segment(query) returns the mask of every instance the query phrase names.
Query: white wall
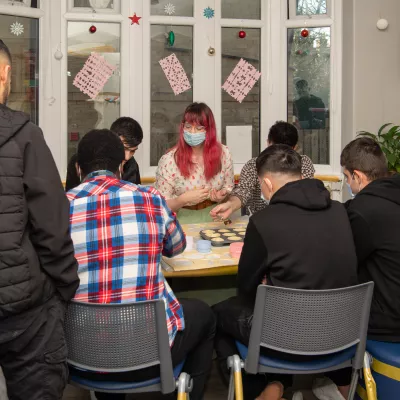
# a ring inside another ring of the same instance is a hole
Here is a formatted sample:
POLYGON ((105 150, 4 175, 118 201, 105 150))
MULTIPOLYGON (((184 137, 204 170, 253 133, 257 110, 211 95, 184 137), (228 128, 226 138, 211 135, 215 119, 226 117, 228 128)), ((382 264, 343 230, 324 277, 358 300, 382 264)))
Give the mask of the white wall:
POLYGON ((356 134, 360 130, 367 130, 376 132, 379 127, 387 122, 400 123, 400 26, 398 22, 400 18, 400 0, 344 0, 344 32, 343 39, 344 49, 343 70, 344 80, 343 90, 343 139, 342 146, 344 147, 356 134), (376 23, 380 17, 389 20, 389 28, 385 31, 379 31, 376 27, 376 23))

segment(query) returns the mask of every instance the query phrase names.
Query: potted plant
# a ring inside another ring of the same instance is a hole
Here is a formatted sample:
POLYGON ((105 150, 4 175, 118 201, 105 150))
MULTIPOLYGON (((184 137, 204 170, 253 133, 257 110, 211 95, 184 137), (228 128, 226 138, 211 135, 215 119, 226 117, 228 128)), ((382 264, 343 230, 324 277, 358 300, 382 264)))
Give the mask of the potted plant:
POLYGON ((400 173, 400 126, 395 125, 391 123, 386 123, 380 127, 377 134, 372 133, 364 131, 360 131, 357 136, 367 136, 372 138, 378 142, 387 159, 388 163, 388 167, 391 172, 396 172, 400 173), (386 132, 385 129, 392 125, 392 127, 386 132), (385 131, 386 133, 382 133, 385 131))

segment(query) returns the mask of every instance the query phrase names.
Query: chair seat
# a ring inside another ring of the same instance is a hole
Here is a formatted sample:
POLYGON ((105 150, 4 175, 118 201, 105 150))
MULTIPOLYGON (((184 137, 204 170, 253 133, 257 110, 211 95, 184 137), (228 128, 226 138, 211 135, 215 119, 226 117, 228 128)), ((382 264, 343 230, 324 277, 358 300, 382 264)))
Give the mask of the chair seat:
MULTIPOLYGON (((70 377, 71 381, 79 385, 91 388, 92 390, 105 391, 125 391, 148 387, 155 385, 160 384, 161 380, 160 377, 158 377, 144 381, 138 382, 126 382, 104 381, 97 381, 84 378, 75 373, 79 370, 71 366, 69 366, 70 377)), ((183 368, 184 361, 176 366, 173 371, 175 379, 178 378, 183 368)))
MULTIPOLYGON (((343 363, 353 358, 356 352, 356 346, 349 347, 350 348, 337 353, 321 356, 313 356, 311 361, 289 361, 263 355, 260 355, 259 363, 263 366, 284 370, 303 371, 323 370, 343 363)), ((245 360, 249 349, 240 342, 235 342, 242 359, 245 360)))
POLYGON ((400 368, 400 343, 396 343, 384 342, 372 340, 368 340, 366 348, 369 353, 375 358, 380 361, 384 363, 395 367, 400 368))

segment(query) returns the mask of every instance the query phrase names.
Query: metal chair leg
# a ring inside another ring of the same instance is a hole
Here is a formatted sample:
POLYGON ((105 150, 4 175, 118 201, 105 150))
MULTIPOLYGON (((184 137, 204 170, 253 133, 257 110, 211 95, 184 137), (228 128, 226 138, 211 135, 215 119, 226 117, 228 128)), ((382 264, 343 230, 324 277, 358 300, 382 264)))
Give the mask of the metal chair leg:
POLYGON ((358 373, 358 371, 353 369, 352 377, 350 387, 349 393, 348 400, 353 400, 355 395, 357 385, 359 376, 358 373))
POLYGON ((227 361, 229 372, 230 370, 229 392, 228 390, 228 400, 234 400, 234 380, 233 361, 233 357, 228 357, 227 361))
POLYGON ((183 372, 182 372, 179 377, 177 381, 177 400, 189 400, 189 394, 192 390, 193 386, 193 382, 191 378, 187 373, 183 372))
POLYGON ((243 363, 238 355, 235 355, 228 358, 228 367, 231 371, 231 376, 229 392, 228 399, 233 400, 232 386, 234 386, 234 390, 235 398, 237 400, 243 400, 243 396, 242 371, 243 363), (234 385, 232 383, 232 376, 233 378, 234 385))
POLYGON ((377 391, 376 384, 372 375, 370 366, 372 361, 372 357, 368 354, 370 353, 365 352, 364 357, 364 362, 363 369, 364 379, 368 400, 377 400, 377 391))

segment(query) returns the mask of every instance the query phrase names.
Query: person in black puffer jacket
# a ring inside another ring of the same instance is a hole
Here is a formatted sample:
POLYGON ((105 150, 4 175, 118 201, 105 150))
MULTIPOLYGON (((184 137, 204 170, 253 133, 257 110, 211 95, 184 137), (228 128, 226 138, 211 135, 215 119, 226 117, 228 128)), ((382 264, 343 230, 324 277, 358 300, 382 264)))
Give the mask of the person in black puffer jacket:
POLYGON ((29 121, 29 116, 21 112, 13 111, 5 106, 10 93, 11 67, 11 55, 5 44, 0 39, 0 363, 5 377, 9 400, 29 400, 59 399, 67 382, 68 370, 66 362, 67 349, 65 343, 63 326, 65 310, 65 302, 71 299, 79 285, 74 249, 69 232, 69 203, 65 196, 57 169, 40 129, 29 121))

